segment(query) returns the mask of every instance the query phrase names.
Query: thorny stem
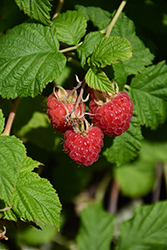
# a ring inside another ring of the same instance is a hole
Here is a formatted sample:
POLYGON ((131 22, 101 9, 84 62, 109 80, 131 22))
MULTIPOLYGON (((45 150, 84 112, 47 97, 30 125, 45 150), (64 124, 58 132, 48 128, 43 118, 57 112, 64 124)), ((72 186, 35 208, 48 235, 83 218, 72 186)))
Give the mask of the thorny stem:
POLYGON ((18 96, 14 101, 11 111, 6 124, 4 132, 3 131, 2 135, 10 135, 11 128, 14 120, 15 115, 17 108, 20 98, 18 96))
POLYGON ((57 51, 63 53, 70 51, 75 50, 84 42, 81 42, 75 46, 70 47, 57 51))
POLYGON ((122 11, 126 4, 127 0, 123 0, 120 5, 112 20, 108 26, 106 32, 106 36, 104 37, 108 37, 109 36, 112 29, 114 25, 122 11))
POLYGON ((64 0, 59 0, 59 2, 56 9, 55 13, 52 18, 52 20, 57 17, 58 13, 60 13, 63 5, 64 4, 64 0))
POLYGON ((119 194, 119 188, 116 182, 117 181, 113 181, 111 188, 109 203, 108 211, 111 213, 114 213, 112 214, 116 213, 117 209, 117 206, 119 194))

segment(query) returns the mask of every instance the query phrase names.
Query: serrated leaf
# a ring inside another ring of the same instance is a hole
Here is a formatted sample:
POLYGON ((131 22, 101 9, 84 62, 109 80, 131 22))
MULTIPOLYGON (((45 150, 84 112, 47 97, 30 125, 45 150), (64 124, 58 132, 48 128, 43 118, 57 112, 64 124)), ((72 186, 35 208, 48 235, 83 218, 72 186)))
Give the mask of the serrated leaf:
POLYGON ((109 162, 114 163, 116 163, 117 166, 121 166, 129 162, 134 159, 137 155, 141 147, 141 141, 143 137, 142 136, 141 131, 141 127, 139 123, 137 118, 133 116, 131 120, 130 128, 125 132, 121 135, 115 138, 112 146, 105 151, 104 154, 109 162))
POLYGON ((100 42, 100 41, 104 35, 101 33, 97 31, 93 32, 91 32, 86 35, 83 42, 77 49, 78 55, 81 60, 81 64, 83 68, 85 64, 88 57, 89 56, 92 54, 93 50, 95 45, 100 42))
POLYGON ((95 7, 91 6, 87 7, 80 5, 75 5, 75 8, 80 12, 84 14, 88 22, 90 19, 94 25, 95 26, 99 28, 99 30, 105 29, 107 27, 111 20, 112 15, 109 12, 98 7, 95 7))
POLYGON ((144 43, 142 42, 136 34, 135 30, 135 26, 132 20, 131 20, 123 13, 121 13, 110 34, 112 36, 118 36, 123 37, 129 40, 132 46, 133 57, 128 61, 124 62, 120 62, 117 64, 113 65, 115 72, 115 76, 116 80, 119 75, 119 67, 123 68, 127 75, 132 74, 137 74, 143 70, 147 65, 151 64, 152 60, 154 59, 154 55, 150 53, 149 49, 145 47, 144 43))
POLYGON ((114 175, 116 180, 122 193, 127 196, 132 197, 132 198, 145 195, 149 193, 153 188, 155 181, 155 166, 153 163, 140 160, 133 163, 125 165, 119 168, 115 168, 114 175))
POLYGON ((6 219, 10 219, 10 211, 12 210, 17 217, 20 218, 35 222, 39 222, 43 224, 55 225, 59 228, 59 223, 60 223, 59 219, 61 207, 58 197, 50 183, 45 179, 41 178, 35 173, 24 171, 22 171, 19 175, 16 185, 15 192, 13 192, 13 197, 12 201, 13 205, 12 209, 7 211, 4 218, 6 219))
POLYGON ((81 13, 76 11, 70 11, 70 10, 58 15, 53 21, 52 27, 56 29, 56 33, 58 38, 60 41, 69 45, 77 45, 81 38, 85 35, 87 24, 85 16, 81 13))
POLYGON ((10 206, 11 204, 11 198, 12 200, 11 194, 14 189, 15 183, 17 178, 17 174, 22 165, 23 160, 26 156, 26 153, 25 148, 20 140, 14 136, 0 136, 0 187, 0 199, 6 201, 10 206))
POLYGON ((151 127, 152 129, 156 129, 159 125, 164 123, 166 119, 167 115, 167 102, 166 104, 167 96, 167 67, 164 62, 165 61, 161 62, 156 65, 151 66, 146 69, 140 74, 133 78, 131 84, 130 95, 133 100, 134 106, 140 120, 141 124, 146 126, 147 127, 151 127))
POLYGON ((0 135, 2 133, 4 129, 5 121, 2 110, 0 108, 0 135))
POLYGON ((103 92, 113 92, 113 89, 111 87, 111 83, 109 79, 108 79, 106 75, 102 70, 94 68, 90 68, 86 74, 85 77, 86 82, 88 85, 90 87, 96 90, 99 90, 103 92))
POLYGON ((126 61, 130 59, 132 56, 131 46, 128 40, 124 38, 111 36, 113 37, 106 37, 102 39, 101 40, 95 47, 92 55, 90 60, 91 64, 97 67, 105 67, 106 65, 110 65, 114 63, 117 63, 122 60, 122 61, 126 61))
POLYGON ((14 136, 0 136, 0 160, 1 164, 0 169, 0 199, 4 200, 6 207, 12 206, 11 209, 4 212, 4 218, 11 220, 17 221, 17 218, 36 222, 39 221, 44 224, 56 225, 59 229, 59 219, 61 207, 58 197, 50 183, 47 180, 40 177, 35 173, 30 172, 39 165, 39 162, 33 161, 30 157, 26 158, 26 151, 24 146, 20 140, 14 136))
POLYGON ((110 244, 113 236, 114 224, 114 217, 112 214, 108 213, 102 208, 102 203, 98 203, 94 205, 90 205, 80 213, 81 217, 81 226, 79 230, 79 234, 77 236, 77 241, 79 248, 79 250, 86 250, 84 249, 91 250, 109 250, 110 248, 110 244))
POLYGON ((18 5, 19 9, 24 11, 25 15, 26 13, 30 18, 34 18, 34 19, 39 21, 46 25, 49 25, 51 21, 50 22, 50 17, 51 5, 50 0, 15 0, 16 4, 18 5))
POLYGON ((34 96, 38 95, 49 82, 57 78, 61 74, 64 67, 65 67, 66 59, 64 55, 58 52, 59 47, 59 43, 52 29, 49 27, 44 26, 40 24, 30 23, 23 23, 22 25, 16 26, 0 39, 0 96, 7 98, 14 98, 18 97, 34 96))
POLYGON ((167 247, 166 235, 167 233, 167 212, 166 214, 167 207, 167 203, 165 200, 164 202, 160 202, 155 204, 156 205, 151 205, 139 207, 136 208, 134 217, 130 220, 123 223, 121 226, 120 236, 116 250, 132 250, 136 249, 147 250, 145 249, 152 250, 165 250, 167 247))

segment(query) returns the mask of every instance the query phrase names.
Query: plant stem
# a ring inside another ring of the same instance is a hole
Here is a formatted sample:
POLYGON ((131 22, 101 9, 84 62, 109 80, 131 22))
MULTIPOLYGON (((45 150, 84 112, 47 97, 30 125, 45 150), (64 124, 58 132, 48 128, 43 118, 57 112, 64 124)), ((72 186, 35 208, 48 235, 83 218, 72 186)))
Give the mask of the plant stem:
POLYGON ((85 85, 86 84, 85 80, 85 78, 82 83, 80 93, 76 102, 74 112, 75 113, 78 107, 78 106, 82 99, 85 85))
POLYGON ((8 207, 6 207, 2 209, 0 209, 0 212, 3 212, 8 210, 12 208, 12 206, 8 207))
POLYGON ((81 42, 75 46, 70 47, 57 51, 63 53, 70 51, 75 50, 84 42, 81 42))
POLYGON ((3 133, 0 135, 10 135, 11 128, 13 123, 16 111, 18 104, 18 103, 20 99, 18 96, 14 101, 11 111, 6 124, 5 129, 3 133))
POLYGON ((125 84, 124 87, 125 89, 130 90, 132 88, 130 86, 125 84))
POLYGON ((156 182, 157 186, 153 193, 152 198, 152 203, 155 203, 159 201, 161 188, 162 180, 162 172, 163 174, 162 167, 163 167, 162 163, 157 163, 156 166, 156 182))
POLYGON ((126 4, 127 0, 123 0, 120 5, 112 20, 108 26, 107 29, 105 38, 106 37, 108 37, 109 36, 112 29, 114 25, 122 11, 126 4))
POLYGON ((119 194, 119 188, 116 182, 117 181, 113 181, 111 188, 109 203, 108 211, 111 213, 115 214, 117 210, 117 206, 119 194))
POLYGON ((55 13, 52 18, 52 20, 57 17, 58 13, 60 13, 63 5, 64 4, 64 0, 59 0, 59 2, 56 9, 55 13))

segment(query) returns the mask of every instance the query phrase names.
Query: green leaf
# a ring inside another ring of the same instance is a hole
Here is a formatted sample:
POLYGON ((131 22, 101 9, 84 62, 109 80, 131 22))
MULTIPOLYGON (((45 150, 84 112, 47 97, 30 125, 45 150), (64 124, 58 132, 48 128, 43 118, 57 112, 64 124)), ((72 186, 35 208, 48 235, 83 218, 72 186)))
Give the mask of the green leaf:
POLYGON ((81 217, 81 226, 79 230, 79 234, 77 236, 77 241, 79 248, 79 250, 86 250, 84 249, 91 250, 109 250, 110 248, 110 244, 113 236, 114 226, 114 217, 112 214, 108 213, 102 208, 102 203, 98 203, 94 205, 90 205, 80 213, 81 217))
POLYGON ((88 85, 90 87, 96 90, 99 90, 103 92, 113 92, 113 89, 112 89, 110 80, 108 79, 106 75, 102 70, 94 68, 90 68, 86 74, 85 77, 86 82, 88 85))
POLYGON ((34 96, 38 95, 48 83, 60 76, 66 63, 66 59, 64 55, 58 52, 59 47, 59 43, 56 37, 52 28, 44 26, 40 24, 30 23, 24 23, 18 26, 17 26, 12 29, 5 35, 0 39, 0 96, 7 98, 14 98, 18 97, 34 96))
POLYGON ((11 193, 13 192, 17 178, 17 176, 18 172, 22 165, 23 160, 26 156, 26 152, 25 148, 20 140, 14 136, 0 136, 0 187, 0 199, 4 200, 5 201, 10 205, 12 204, 12 200, 11 193))
POLYGON ((86 35, 83 42, 77 49, 78 55, 81 60, 81 64, 83 68, 85 64, 88 57, 89 56, 92 54, 93 50, 95 45, 100 42, 100 41, 104 35, 101 33, 97 31, 93 32, 91 32, 86 35))
POLYGON ((26 13, 30 18, 34 18, 36 20, 41 22, 46 25, 49 25, 51 21, 50 20, 50 16, 51 6, 52 6, 49 0, 15 0, 16 4, 18 5, 19 9, 24 11, 25 15, 26 13))
MULTIPOLYGON (((26 219, 26 220, 35 222, 39 222, 43 224, 55 225, 59 228, 59 223, 60 223, 59 219, 61 207, 59 200, 55 191, 52 187, 50 183, 45 179, 40 178, 36 173, 21 172, 17 181, 15 192, 13 194, 13 201, 12 199, 13 205, 12 210, 18 218, 26 219)), ((5 219, 10 219, 10 209, 5 214, 5 219)))
POLYGON ((113 37, 104 37, 95 47, 92 55, 90 60, 91 64, 97 67, 104 67, 107 65, 111 65, 112 63, 116 63, 120 61, 120 60, 125 61, 129 60, 132 57, 131 46, 128 40, 124 38, 118 37, 113 37))
POLYGON ((149 193, 153 188, 155 181, 155 166, 153 163, 144 161, 142 160, 138 160, 140 161, 133 162, 132 164, 128 164, 121 167, 115 169, 114 174, 116 180, 123 194, 133 198, 136 197, 145 195, 149 193))
POLYGON ((137 118, 133 116, 131 120, 130 128, 129 128, 127 132, 125 132, 119 136, 114 139, 113 145, 104 152, 104 154, 109 162, 114 163, 116 163, 117 166, 121 166, 125 164, 134 159, 137 155, 141 147, 141 141, 143 137, 142 136, 141 131, 141 127, 139 123, 137 118))
POLYGON ((146 250, 157 250, 157 249, 161 250, 165 250, 167 247, 166 235, 167 233, 167 212, 166 214, 167 206, 167 202, 165 201, 166 202, 161 202, 154 204, 156 205, 151 205, 139 207, 136 208, 134 217, 130 220, 125 222, 121 225, 120 237, 118 243, 117 250, 132 250, 137 249, 146 250))
POLYGON ((75 11, 71 11, 69 10, 64 13, 60 14, 53 20, 53 24, 52 27, 56 29, 56 33, 58 38, 60 41, 69 45, 77 45, 81 38, 85 35, 86 31, 87 24, 85 16, 79 12, 75 11))
POLYGON ((149 49, 145 47, 144 43, 136 36, 135 27, 133 21, 128 18, 124 13, 121 13, 111 32, 110 36, 118 36, 123 37, 129 40, 132 46, 133 57, 128 61, 124 62, 120 62, 117 64, 113 65, 115 72, 115 74, 116 80, 119 75, 119 71, 120 71, 119 67, 123 68, 126 73, 126 75, 133 74, 137 74, 143 70, 147 65, 151 64, 152 60, 154 59, 154 55, 150 53, 149 49))
POLYGON ((80 12, 84 14, 87 20, 88 21, 92 21, 94 25, 95 26, 99 28, 99 30, 105 29, 107 27, 111 20, 112 15, 109 12, 98 7, 87 7, 80 5, 75 5, 75 8, 80 12))
POLYGON ((26 157, 26 151, 24 146, 20 140, 14 136, 0 136, 0 160, 1 164, 0 169, 0 199, 5 201, 5 206, 12 206, 12 209, 8 210, 4 212, 4 218, 11 220, 17 221, 17 218, 31 221, 38 222, 38 221, 44 224, 56 225, 59 229, 59 219, 61 207, 58 197, 50 183, 46 179, 42 179, 38 174, 30 172, 41 163, 34 161, 28 157, 26 157))
POLYGON ((5 121, 2 110, 0 108, 0 135, 2 133, 4 129, 5 121))
POLYGON ((134 106, 140 120, 141 124, 146 126, 147 127, 151 127, 152 129, 156 129, 159 125, 164 123, 166 119, 167 115, 167 103, 165 102, 167 99, 167 67, 164 62, 165 61, 161 62, 156 65, 151 66, 146 69, 140 74, 133 78, 130 87, 130 95, 133 100, 134 106))
POLYGON ((57 233, 57 231, 55 227, 52 227, 48 225, 45 226, 40 224, 41 225, 39 225, 42 230, 40 230, 34 227, 29 227, 23 230, 17 231, 17 236, 18 240, 27 244, 28 245, 34 246, 36 245, 38 246, 42 244, 47 244, 53 240, 57 233))

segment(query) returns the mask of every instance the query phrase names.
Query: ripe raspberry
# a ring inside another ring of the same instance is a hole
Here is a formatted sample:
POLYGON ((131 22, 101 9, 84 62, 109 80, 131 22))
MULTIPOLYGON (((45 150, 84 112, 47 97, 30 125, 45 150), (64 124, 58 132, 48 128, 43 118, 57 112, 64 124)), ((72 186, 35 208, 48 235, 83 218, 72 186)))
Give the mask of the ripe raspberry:
POLYGON ((127 93, 122 91, 123 92, 118 92, 118 94, 110 98, 109 102, 102 103, 100 100, 98 104, 98 102, 94 100, 91 101, 89 105, 90 109, 89 108, 89 113, 94 114, 90 116, 95 126, 98 126, 106 135, 111 136, 118 136, 129 129, 132 115, 133 111, 133 103, 131 99, 127 93))
MULTIPOLYGON (((77 94, 75 93, 72 97, 68 98, 68 94, 70 93, 70 90, 63 90, 63 94, 62 92, 62 88, 59 92, 56 92, 58 98, 56 97, 54 93, 53 93, 48 97, 47 106, 47 110, 48 116, 55 130, 60 132, 63 133, 67 130, 71 128, 71 125, 66 122, 65 117, 67 115, 68 111, 69 113, 73 111, 75 107, 75 103, 77 99, 77 94)), ((85 104, 83 103, 81 104, 79 104, 76 110, 76 115, 79 114, 83 114, 81 113, 85 111, 85 104)))
POLYGON ((72 130, 67 130, 65 133, 64 137, 65 139, 64 148, 67 153, 77 164, 82 165, 88 166, 92 164, 97 161, 99 156, 97 155, 99 154, 101 150, 101 146, 103 145, 103 134, 101 130, 97 127, 92 127, 87 131, 89 132, 81 132, 83 133, 77 132, 77 133, 72 130))

